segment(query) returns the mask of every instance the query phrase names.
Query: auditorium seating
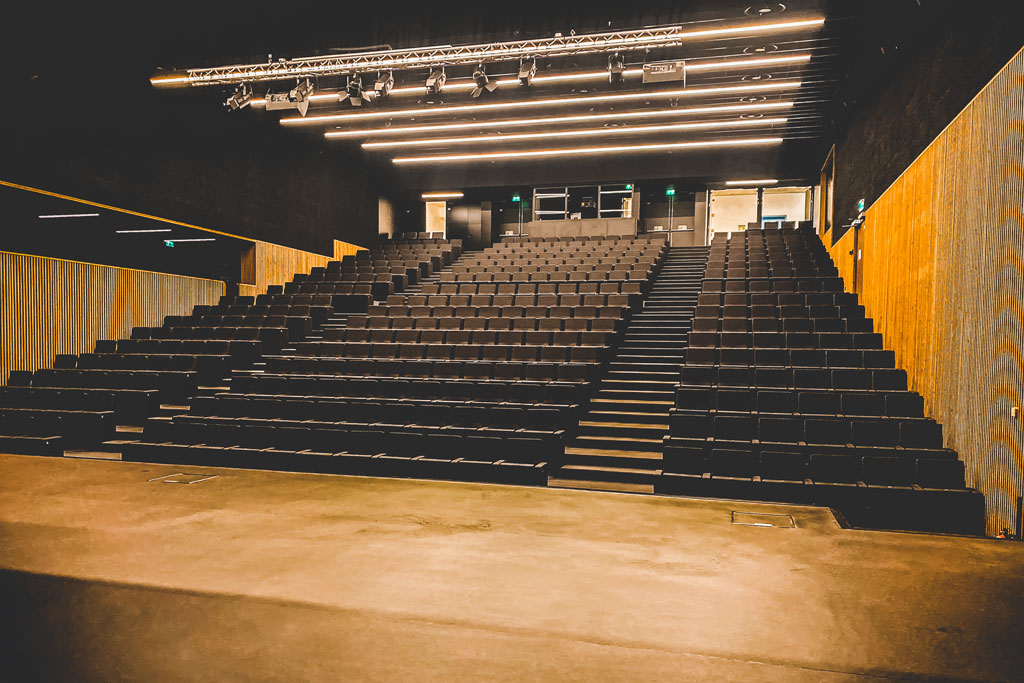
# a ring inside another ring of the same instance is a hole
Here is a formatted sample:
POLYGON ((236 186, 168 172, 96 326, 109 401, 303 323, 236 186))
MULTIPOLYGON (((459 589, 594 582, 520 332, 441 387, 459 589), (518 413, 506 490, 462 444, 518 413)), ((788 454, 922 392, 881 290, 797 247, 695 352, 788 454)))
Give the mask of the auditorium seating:
POLYGON ((390 294, 363 312, 349 315, 345 324, 323 329, 323 336, 294 344, 294 352, 267 354, 259 372, 233 371, 230 391, 193 401, 189 415, 150 418, 140 443, 127 446, 125 458, 319 471, 450 478, 546 485, 547 468, 562 461, 566 439, 573 437, 594 380, 667 250, 664 239, 612 238, 504 242, 478 253, 462 254, 453 248, 454 267, 432 272, 412 292, 390 294), (464 266, 514 275, 500 286, 475 279, 479 272, 464 266), (549 281, 542 286, 531 266, 542 261, 549 281), (573 290, 558 291, 559 281, 573 290), (462 286, 476 290, 461 295, 462 286))
MULTIPOLYGON (((360 295, 365 291, 378 301, 394 293, 404 291, 451 264, 461 255, 461 240, 430 240, 409 240, 384 245, 372 250, 362 250, 353 255, 346 255, 339 261, 331 261, 324 267, 314 267, 309 274, 298 274, 284 288, 285 295, 304 295, 335 296, 335 308, 340 311, 337 296, 360 295)), ((346 309, 355 312, 366 312, 363 308, 346 309)))
POLYGON ((943 448, 941 425, 924 416, 922 396, 908 390, 906 372, 895 367, 895 354, 885 349, 854 294, 846 293, 824 246, 810 229, 750 229, 731 238, 719 234, 713 241, 670 423, 670 435, 664 439, 664 471, 655 488, 664 493, 829 505, 841 511, 854 524, 891 528, 977 532, 982 518, 981 495, 965 487, 964 468, 954 452, 943 448))
MULTIPOLYGON (((7 451, 59 455, 67 448, 97 449, 116 436, 116 425, 140 425, 164 406, 184 403, 201 391, 223 386, 232 371, 254 367, 268 353, 279 353, 289 345, 311 338, 337 316, 356 311, 365 313, 373 301, 372 284, 331 282, 318 282, 315 292, 286 293, 283 285, 271 286, 261 296, 223 296, 216 306, 198 305, 188 316, 166 316, 161 327, 135 327, 129 340, 98 340, 92 353, 56 356, 53 368, 42 369, 34 373, 12 373, 9 384, 0 391, 0 447, 7 451)), ((428 247, 411 250, 429 260, 431 254, 450 254, 457 246, 432 242, 428 247)), ((336 261, 305 276, 315 283, 319 279, 317 273, 342 269, 342 262, 336 261)), ((404 249, 399 264, 408 262, 404 249)), ((440 255, 429 266, 440 265, 440 255)))

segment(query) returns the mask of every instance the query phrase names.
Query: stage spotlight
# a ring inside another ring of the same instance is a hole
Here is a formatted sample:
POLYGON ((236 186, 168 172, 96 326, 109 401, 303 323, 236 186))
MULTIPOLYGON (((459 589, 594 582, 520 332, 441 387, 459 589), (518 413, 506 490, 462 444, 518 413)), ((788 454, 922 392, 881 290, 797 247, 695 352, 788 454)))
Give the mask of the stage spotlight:
POLYGON ((480 63, 472 75, 476 86, 471 94, 472 98, 477 99, 485 91, 492 92, 498 88, 498 83, 495 81, 491 81, 485 71, 484 66, 480 63))
POLYGON ((428 94, 440 94, 447 79, 447 77, 443 67, 439 67, 432 70, 425 83, 428 94))
POLYGON ((295 109, 304 117, 308 109, 309 98, 312 93, 314 88, 310 80, 306 79, 296 85, 296 87, 286 93, 268 93, 266 96, 266 110, 272 110, 295 109))
POLYGON ((253 97, 253 93, 251 88, 247 83, 243 83, 238 86, 230 97, 229 96, 224 105, 234 111, 246 107, 251 103, 253 97))
POLYGON ((620 54, 616 53, 609 57, 608 62, 609 82, 614 83, 621 83, 623 79, 623 73, 625 70, 624 59, 620 54))
POLYGON ((518 77, 521 85, 526 86, 530 86, 537 71, 536 57, 529 57, 522 60, 519 68, 518 77))
POLYGON ((373 89, 377 97, 382 98, 386 97, 392 89, 394 85, 394 81, 393 72, 389 70, 378 73, 373 89))
POLYGON ((353 75, 349 77, 346 89, 346 97, 341 101, 349 103, 352 107, 360 107, 365 103, 369 103, 370 99, 368 95, 364 90, 362 84, 362 78, 358 75, 353 75))

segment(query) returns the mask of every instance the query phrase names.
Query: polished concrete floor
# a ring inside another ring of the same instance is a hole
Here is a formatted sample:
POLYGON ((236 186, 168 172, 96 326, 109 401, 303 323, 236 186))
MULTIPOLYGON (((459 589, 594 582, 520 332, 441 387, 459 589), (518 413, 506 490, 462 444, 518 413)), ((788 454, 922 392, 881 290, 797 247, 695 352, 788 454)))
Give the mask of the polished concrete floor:
POLYGON ((827 510, 613 493, 162 466, 93 460, 0 456, 0 680, 134 681, 549 680, 643 680, 817 681, 881 679, 1022 680, 1024 672, 1024 543, 842 529, 827 510), (745 510, 769 516, 734 517, 745 510))

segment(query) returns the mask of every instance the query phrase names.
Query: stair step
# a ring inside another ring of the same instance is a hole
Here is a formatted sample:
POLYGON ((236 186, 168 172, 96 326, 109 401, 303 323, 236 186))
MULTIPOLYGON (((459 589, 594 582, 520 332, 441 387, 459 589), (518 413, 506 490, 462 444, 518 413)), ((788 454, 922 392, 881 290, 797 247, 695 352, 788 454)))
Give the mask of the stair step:
POLYGON ((590 448, 617 449, 633 451, 642 451, 651 454, 657 454, 658 458, 662 452, 662 440, 643 437, 610 436, 600 435, 580 435, 572 442, 572 446, 580 448, 590 448))
POLYGON ((601 466, 591 465, 565 465, 552 474, 556 479, 569 479, 601 481, 609 481, 640 484, 653 484, 656 478, 662 472, 658 470, 653 470, 633 468, 601 466))
MULTIPOLYGON (((588 436, 604 435, 613 436, 619 436, 627 438, 646 438, 658 440, 668 431, 668 425, 663 422, 659 423, 628 422, 624 421, 584 419, 579 422, 580 429, 585 430, 588 436)), ((591 413, 586 417, 596 417, 591 413)))
POLYGON ((652 483, 647 484, 610 481, 597 481, 581 479, 564 479, 549 477, 548 482, 548 488, 556 488, 578 490, 585 490, 624 493, 653 494, 654 488, 652 483))
POLYGON ((583 465, 628 468, 660 469, 663 464, 661 452, 642 451, 631 449, 609 448, 588 448, 571 446, 566 449, 566 460, 565 465, 583 465))
POLYGON ((644 399, 638 399, 632 400, 624 399, 594 398, 591 403, 613 404, 617 405, 628 404, 635 407, 640 405, 651 406, 653 411, 655 407, 659 410, 663 407, 673 407, 674 401, 664 401, 644 399))
POLYGON ((660 422, 642 423, 645 424, 661 424, 667 421, 669 414, 668 412, 654 411, 601 410, 592 410, 586 414, 596 422, 611 421, 620 421, 631 420, 635 418, 646 418, 653 421, 660 420, 660 422))

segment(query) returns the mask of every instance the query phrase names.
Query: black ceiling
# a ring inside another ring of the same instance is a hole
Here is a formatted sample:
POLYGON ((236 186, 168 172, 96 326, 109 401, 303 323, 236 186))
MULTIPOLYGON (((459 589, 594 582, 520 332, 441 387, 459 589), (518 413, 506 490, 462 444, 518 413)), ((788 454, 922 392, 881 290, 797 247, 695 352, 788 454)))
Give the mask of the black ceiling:
POLYGON ((270 139, 307 147, 311 155, 330 150, 340 163, 369 162, 371 175, 411 194, 422 189, 653 178, 715 179, 738 174, 812 179, 831 143, 845 102, 870 85, 870 75, 857 68, 863 54, 899 40, 923 5, 943 4, 924 0, 789 0, 786 13, 822 13, 829 19, 808 78, 818 83, 804 97, 817 102, 803 134, 779 148, 733 154, 687 152, 650 158, 634 157, 596 163, 584 160, 500 163, 396 171, 385 158, 325 142, 319 132, 285 129, 276 123, 277 116, 261 111, 226 112, 222 106, 224 91, 217 87, 165 92, 152 88, 147 79, 162 70, 261 61, 272 53, 275 58, 325 54, 341 49, 387 44, 395 47, 482 42, 547 36, 571 30, 581 33, 722 18, 742 19, 748 7, 777 4, 727 0, 628 3, 592 1, 549 3, 538 9, 512 3, 420 3, 416 9, 388 7, 375 3, 336 3, 332 5, 257 2, 223 7, 211 4, 175 3, 156 15, 136 4, 104 11, 85 3, 56 12, 43 6, 21 22, 7 22, 2 42, 10 68, 8 100, 0 115, 5 135, 61 139, 72 145, 78 140, 120 136, 140 145, 172 129, 213 145, 229 131, 241 130, 254 149, 270 139))

